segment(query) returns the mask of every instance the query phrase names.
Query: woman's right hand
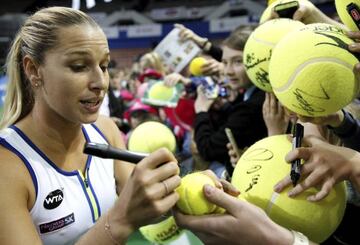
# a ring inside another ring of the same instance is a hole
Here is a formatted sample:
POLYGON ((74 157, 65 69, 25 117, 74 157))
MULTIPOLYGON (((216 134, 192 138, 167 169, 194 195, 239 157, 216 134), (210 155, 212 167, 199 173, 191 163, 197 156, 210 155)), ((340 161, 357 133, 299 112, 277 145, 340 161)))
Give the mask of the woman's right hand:
POLYGON ((179 175, 179 169, 177 161, 171 152, 163 148, 152 153, 137 164, 121 192, 118 199, 110 212, 109 222, 123 230, 128 230, 130 233, 139 227, 150 223, 160 216, 167 213, 178 201, 179 196, 174 190, 180 185, 181 179, 179 175))

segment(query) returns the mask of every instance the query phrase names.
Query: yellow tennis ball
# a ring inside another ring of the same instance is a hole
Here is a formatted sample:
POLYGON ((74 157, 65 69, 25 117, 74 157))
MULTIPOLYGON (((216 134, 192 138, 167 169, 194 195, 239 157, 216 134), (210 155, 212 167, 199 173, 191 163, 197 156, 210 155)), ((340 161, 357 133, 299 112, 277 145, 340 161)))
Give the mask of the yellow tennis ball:
MULTIPOLYGON (((286 3, 295 1, 293 0, 274 0, 276 1, 271 1, 271 3, 269 3, 267 8, 265 9, 260 18, 260 19, 259 23, 263 23, 269 20, 269 19, 271 15, 272 9, 278 4, 286 3)), ((314 6, 310 1, 306 0, 296 0, 300 3, 309 6, 310 8, 314 8, 314 6)))
MULTIPOLYGON (((360 7, 360 0, 335 0, 335 4, 337 12, 342 22, 352 31, 359 31, 359 27, 356 25, 354 21, 351 17, 347 10, 347 6, 352 3, 356 5, 359 9, 360 7)), ((353 11, 351 12, 355 19, 359 19, 360 21, 360 16, 355 12, 353 11)))
POLYGON ((176 94, 176 90, 172 87, 166 86, 161 80, 160 82, 156 82, 154 85, 149 88, 148 95, 149 99, 165 101, 171 100, 171 99, 174 95, 175 92, 176 94))
POLYGON ((348 50, 348 44, 354 42, 346 36, 344 30, 332 25, 326 24, 310 24, 285 36, 277 45, 273 50, 269 68, 269 76, 271 85, 276 96, 283 105, 292 111, 300 115, 314 117, 328 115, 333 113, 339 110, 351 102, 357 96, 359 87, 354 75, 353 70, 354 65, 359 62, 355 56, 348 50))
POLYGON ((277 1, 275 0, 268 0, 268 5, 272 4, 274 1, 277 1))
POLYGON ((170 217, 158 223, 145 226, 139 228, 139 230, 144 237, 149 241, 156 244, 165 244, 175 240, 184 233, 184 230, 180 229, 177 225, 173 216, 170 216, 170 217))
POLYGON ((249 37, 245 45, 243 53, 244 59, 244 63, 246 70, 248 76, 253 83, 259 88, 270 93, 272 90, 270 83, 268 74, 270 58, 271 58, 272 50, 275 46, 285 35, 294 30, 304 26, 302 22, 292 20, 292 19, 281 18, 268 21, 262 24, 255 29, 249 37))
POLYGON ((315 242, 321 242, 328 238, 336 229, 340 223, 344 214, 346 203, 346 191, 344 182, 338 183, 325 199, 318 202, 310 202, 305 199, 319 190, 311 188, 298 196, 293 198, 288 197, 287 193, 291 187, 288 188, 279 194, 273 191, 274 185, 290 173, 290 165, 285 162, 285 155, 291 150, 292 145, 286 135, 277 135, 262 139, 254 144, 242 155, 235 168, 232 178, 232 184, 240 190, 240 198, 256 205, 265 211, 272 220, 284 227, 302 232, 311 240, 315 242))
POLYGON ((203 75, 202 72, 202 66, 208 61, 205 58, 201 57, 196 57, 190 62, 189 69, 190 73, 195 76, 199 76, 203 75))
POLYGON ((176 139, 174 135, 170 129, 165 125, 159 122, 152 121, 148 121, 141 124, 134 129, 129 138, 128 145, 128 149, 132 151, 146 153, 151 153, 162 147, 168 148, 167 149, 172 152, 175 152, 176 146, 176 139))
POLYGON ((193 173, 187 175, 183 177, 181 181, 181 185, 175 190, 179 194, 180 198, 176 205, 183 213, 194 215, 200 215, 212 213, 216 210, 217 206, 209 202, 206 198, 203 193, 203 188, 206 183, 215 187, 214 181, 208 176, 201 173, 197 172, 193 173))

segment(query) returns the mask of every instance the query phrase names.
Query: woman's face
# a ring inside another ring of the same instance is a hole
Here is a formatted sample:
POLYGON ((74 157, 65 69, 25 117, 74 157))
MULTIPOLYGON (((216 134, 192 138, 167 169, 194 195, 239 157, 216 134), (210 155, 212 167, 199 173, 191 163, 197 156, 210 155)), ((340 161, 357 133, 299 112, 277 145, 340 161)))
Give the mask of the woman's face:
POLYGON ((109 86, 109 78, 107 68, 110 58, 107 40, 103 32, 97 28, 83 24, 85 25, 62 28, 58 31, 58 44, 46 53, 44 62, 39 68, 43 85, 37 93, 36 100, 49 115, 54 115, 55 118, 76 123, 89 123, 93 122, 97 119, 100 105, 109 86))
POLYGON ((243 62, 243 52, 238 50, 232 49, 224 45, 223 49, 222 62, 224 65, 224 71, 225 75, 229 80, 230 87, 235 90, 237 90, 241 88, 247 88, 251 86, 251 83, 246 73, 245 68, 243 62))

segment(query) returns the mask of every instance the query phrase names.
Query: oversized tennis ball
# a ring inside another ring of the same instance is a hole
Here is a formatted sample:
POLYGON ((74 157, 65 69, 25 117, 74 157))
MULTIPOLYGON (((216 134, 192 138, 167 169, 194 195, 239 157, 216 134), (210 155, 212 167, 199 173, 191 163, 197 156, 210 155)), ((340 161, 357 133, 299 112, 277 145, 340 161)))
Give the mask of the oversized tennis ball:
POLYGON ((357 96, 359 87, 354 75, 353 70, 354 65, 359 62, 355 56, 348 49, 348 44, 354 42, 346 36, 344 30, 338 27, 327 24, 310 24, 285 36, 276 46, 273 51, 269 67, 269 76, 271 85, 276 96, 283 105, 292 111, 300 115, 314 117, 332 114, 341 109, 352 101, 357 96))
POLYGON ((140 124, 134 129, 129 138, 128 145, 128 149, 131 151, 146 153, 151 153, 155 151, 160 148, 165 147, 171 152, 175 152, 176 146, 176 140, 174 135, 170 129, 165 125, 159 122, 152 121, 148 121, 140 124))
POLYGON ((290 32, 301 27, 306 26, 301 22, 292 20, 292 19, 281 18, 268 21, 264 23, 259 26, 252 32, 247 41, 245 45, 243 53, 244 57, 244 63, 246 70, 248 76, 253 83, 259 88, 270 93, 272 90, 270 83, 268 74, 270 58, 271 58, 272 50, 275 46, 281 39, 283 37, 290 32))
POLYGON ((277 1, 275 0, 268 0, 268 5, 272 4, 274 1, 277 1))
POLYGON ((203 188, 206 183, 215 187, 214 181, 208 176, 199 172, 195 172, 187 175, 183 177, 181 181, 181 185, 175 190, 179 194, 180 198, 176 205, 182 212, 187 214, 194 215, 200 215, 212 213, 216 210, 217 206, 209 202, 206 198, 203 193, 203 188))
POLYGON ((352 31, 359 31, 359 29, 355 22, 352 18, 351 16, 352 15, 355 19, 360 20, 360 17, 356 11, 351 11, 351 15, 350 14, 347 10, 348 5, 350 8, 351 4, 350 6, 351 3, 355 4, 352 6, 358 6, 356 7, 360 8, 360 0, 335 0, 335 4, 337 12, 342 22, 352 31))
POLYGON ((148 89, 148 95, 149 99, 164 101, 166 101, 171 100, 174 95, 175 92, 176 94, 176 90, 172 87, 167 86, 162 82, 164 81, 160 81, 155 83, 149 88, 148 89))
POLYGON ((290 173, 290 165, 285 162, 285 155, 291 150, 292 146, 286 135, 277 135, 262 139, 254 144, 242 155, 235 168, 232 178, 232 184, 240 190, 240 198, 256 205, 265 211, 273 221, 286 228, 299 231, 309 237, 309 239, 315 242, 321 242, 328 238, 335 230, 341 222, 344 214, 346 203, 346 191, 344 182, 338 183, 325 199, 318 202, 310 202, 305 199, 320 190, 312 187, 296 197, 292 198, 288 197, 287 193, 291 186, 279 194, 273 191, 274 185, 290 173))
MULTIPOLYGON (((285 3, 292 2, 295 0, 277 0, 275 1, 269 1, 269 4, 267 8, 265 9, 260 18, 260 23, 264 23, 264 22, 268 21, 271 15, 272 9, 276 6, 274 5, 285 3)), ((314 8, 314 6, 310 1, 306 0, 296 0, 300 3, 308 6, 311 8, 314 8)))
POLYGON ((177 225, 173 216, 170 216, 170 217, 158 223, 145 226, 139 228, 139 230, 144 237, 149 241, 155 244, 166 244, 170 242, 175 240, 184 233, 184 230, 180 229, 177 225))
POLYGON ((205 58, 201 57, 196 57, 190 62, 189 69, 190 73, 195 76, 202 76, 202 66, 208 61, 205 58))

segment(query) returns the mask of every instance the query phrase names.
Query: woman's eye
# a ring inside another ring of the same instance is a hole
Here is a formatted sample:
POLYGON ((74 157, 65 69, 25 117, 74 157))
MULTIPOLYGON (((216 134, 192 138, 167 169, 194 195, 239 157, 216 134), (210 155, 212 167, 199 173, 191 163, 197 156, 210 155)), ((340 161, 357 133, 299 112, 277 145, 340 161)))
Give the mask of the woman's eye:
POLYGON ((84 65, 71 65, 70 67, 72 71, 76 72, 80 72, 86 69, 86 66, 84 65))
POLYGON ((242 60, 238 59, 240 60, 236 60, 235 59, 234 64, 239 65, 243 63, 242 60))
POLYGON ((103 72, 107 71, 108 67, 109 66, 100 66, 100 67, 103 72))

